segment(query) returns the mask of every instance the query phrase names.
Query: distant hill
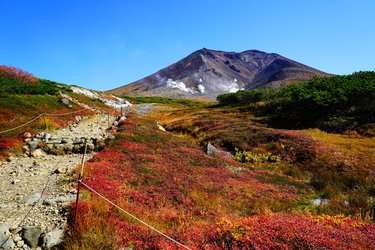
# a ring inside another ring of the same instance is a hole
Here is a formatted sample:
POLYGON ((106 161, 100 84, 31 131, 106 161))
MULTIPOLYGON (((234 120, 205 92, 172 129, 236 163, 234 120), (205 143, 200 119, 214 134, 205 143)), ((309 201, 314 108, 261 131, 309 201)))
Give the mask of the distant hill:
POLYGON ((248 50, 240 53, 219 51, 211 50, 204 48, 196 51, 185 58, 149 76, 124 86, 108 91, 108 92, 119 95, 138 96, 157 96, 175 98, 186 98, 198 96, 206 96, 210 98, 214 98, 218 95, 223 93, 234 92, 241 89, 252 89, 260 87, 267 87, 276 88, 291 82, 301 81, 309 79, 313 76, 323 76, 328 74, 307 66, 274 53, 268 53, 256 50, 248 50))

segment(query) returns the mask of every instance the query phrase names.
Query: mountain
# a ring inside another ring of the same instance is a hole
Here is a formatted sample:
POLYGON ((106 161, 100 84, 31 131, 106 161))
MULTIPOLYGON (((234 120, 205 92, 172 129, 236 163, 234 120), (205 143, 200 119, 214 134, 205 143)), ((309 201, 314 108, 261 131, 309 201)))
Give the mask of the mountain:
POLYGON ((200 96, 205 96, 210 98, 214 98, 219 94, 231 92, 235 92, 241 89, 251 89, 261 87, 267 87, 276 88, 291 82, 307 80, 316 75, 323 76, 328 74, 294 61, 275 53, 268 53, 256 50, 248 50, 240 53, 211 50, 205 48, 196 51, 183 59, 155 73, 144 78, 124 86, 108 91, 108 92, 119 95, 138 96, 159 96, 173 98, 186 98, 200 96))

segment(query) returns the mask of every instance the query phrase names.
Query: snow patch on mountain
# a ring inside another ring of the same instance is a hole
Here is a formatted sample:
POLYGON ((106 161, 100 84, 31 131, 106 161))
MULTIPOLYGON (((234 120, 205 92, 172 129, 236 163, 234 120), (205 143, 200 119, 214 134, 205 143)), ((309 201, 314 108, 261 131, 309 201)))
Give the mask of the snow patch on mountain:
POLYGON ((192 93, 192 94, 196 92, 195 91, 191 89, 186 87, 185 83, 179 80, 174 81, 173 79, 169 79, 167 80, 167 84, 166 86, 170 88, 176 88, 181 90, 185 92, 192 93))
POLYGON ((91 98, 98 99, 99 99, 99 97, 95 92, 85 89, 73 86, 70 86, 70 87, 74 93, 76 93, 84 95, 91 98))
POLYGON ((74 86, 71 86, 72 91, 75 93, 81 94, 94 99, 98 99, 102 102, 108 106, 110 106, 116 108, 124 108, 133 105, 124 99, 117 97, 113 95, 110 95, 110 98, 105 97, 100 95, 100 93, 95 91, 93 91, 86 89, 74 86))

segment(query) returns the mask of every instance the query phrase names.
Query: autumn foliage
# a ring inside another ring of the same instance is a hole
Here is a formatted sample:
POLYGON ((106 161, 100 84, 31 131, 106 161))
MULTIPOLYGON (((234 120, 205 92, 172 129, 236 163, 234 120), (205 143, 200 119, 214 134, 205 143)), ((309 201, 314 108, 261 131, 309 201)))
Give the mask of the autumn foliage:
POLYGON ((38 83, 39 81, 35 76, 30 73, 18 68, 12 66, 0 65, 0 78, 13 79, 21 83, 34 85, 38 83))
MULTIPOLYGON (((159 131, 155 122, 131 114, 121 127, 116 139, 110 146, 94 156, 93 160, 86 165, 84 182, 127 211, 193 249, 307 249, 324 248, 328 249, 345 248, 360 249, 368 247, 375 248, 374 225, 358 221, 341 215, 325 216, 313 211, 313 214, 301 208, 312 189, 307 181, 274 169, 281 162, 275 162, 269 170, 262 164, 240 163, 234 160, 206 155, 200 147, 176 136, 171 133, 159 131)), ((179 249, 177 245, 137 222, 89 191, 84 189, 83 209, 79 212, 80 216, 78 221, 79 237, 67 239, 67 249, 86 248, 96 249, 130 247, 137 249, 179 249)), ((285 149, 296 153, 286 160, 292 164, 299 160, 308 162, 316 155, 302 155, 297 145, 309 144, 302 134, 284 131, 270 133, 271 138, 278 138, 277 142, 264 148, 263 144, 253 145, 259 151, 272 149, 274 154, 281 153, 285 149), (289 136, 297 136, 297 140, 292 140, 289 136), (284 145, 278 145, 284 139, 284 145)), ((219 127, 223 124, 215 123, 211 127, 219 127)))

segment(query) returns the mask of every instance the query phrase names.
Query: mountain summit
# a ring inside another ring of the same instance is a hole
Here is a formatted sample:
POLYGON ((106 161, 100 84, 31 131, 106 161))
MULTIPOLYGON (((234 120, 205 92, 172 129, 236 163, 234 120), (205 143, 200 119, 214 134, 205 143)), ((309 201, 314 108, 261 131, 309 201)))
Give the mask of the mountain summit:
POLYGON ((194 52, 180 61, 144 78, 124 86, 108 91, 118 95, 141 96, 157 96, 173 98, 186 98, 198 96, 205 96, 210 98, 214 98, 219 94, 237 91, 241 89, 252 89, 260 87, 267 87, 276 88, 291 82, 302 81, 317 75, 322 76, 328 74, 294 61, 275 53, 268 53, 256 50, 248 50, 240 53, 211 50, 204 48, 194 52))

